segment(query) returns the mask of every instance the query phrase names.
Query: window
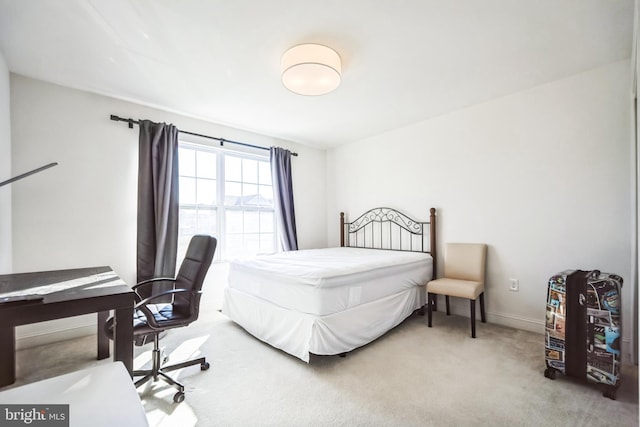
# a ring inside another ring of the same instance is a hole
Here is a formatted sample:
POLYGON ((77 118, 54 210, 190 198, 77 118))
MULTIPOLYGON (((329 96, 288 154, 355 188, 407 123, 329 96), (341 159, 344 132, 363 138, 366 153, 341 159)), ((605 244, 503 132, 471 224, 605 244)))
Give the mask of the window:
POLYGON ((240 256, 247 256, 275 251, 275 219, 273 203, 273 193, 269 160, 267 157, 225 151, 213 148, 181 142, 179 149, 180 210, 179 227, 178 260, 183 258, 192 235, 199 233, 210 234, 218 238, 217 259, 228 259, 240 256))

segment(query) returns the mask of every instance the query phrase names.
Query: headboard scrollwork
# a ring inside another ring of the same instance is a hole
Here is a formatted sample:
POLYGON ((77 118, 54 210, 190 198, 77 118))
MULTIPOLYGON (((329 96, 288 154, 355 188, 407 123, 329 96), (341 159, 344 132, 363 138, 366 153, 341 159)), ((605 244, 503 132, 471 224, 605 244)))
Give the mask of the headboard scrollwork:
POLYGON ((403 229, 413 234, 422 234, 423 230, 423 223, 417 222, 402 213, 390 208, 383 208, 385 207, 372 209, 362 215, 354 221, 348 224, 348 233, 354 233, 363 228, 372 222, 376 222, 380 223, 387 222, 391 222, 396 224, 403 229))
POLYGON ((341 246, 406 251, 430 253, 435 260, 436 242, 436 225, 435 208, 431 208, 429 221, 417 221, 402 213, 392 208, 381 207, 370 210, 361 215, 356 220, 346 223, 344 213, 340 212, 340 221, 341 225, 340 234, 341 246))

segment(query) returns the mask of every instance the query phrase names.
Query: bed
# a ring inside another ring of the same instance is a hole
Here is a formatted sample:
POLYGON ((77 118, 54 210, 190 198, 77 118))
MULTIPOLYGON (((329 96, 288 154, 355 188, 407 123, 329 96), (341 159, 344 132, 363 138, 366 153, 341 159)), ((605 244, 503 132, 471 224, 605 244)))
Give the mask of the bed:
POLYGON ((232 261, 229 266, 228 281, 224 294, 222 312, 255 337, 306 362, 310 361, 310 354, 321 355, 343 354, 373 341, 399 324, 416 310, 425 311, 424 285, 436 276, 436 223, 435 208, 430 209, 429 221, 417 221, 394 209, 388 208, 374 208, 347 223, 344 213, 340 213, 340 247, 292 251, 232 261))

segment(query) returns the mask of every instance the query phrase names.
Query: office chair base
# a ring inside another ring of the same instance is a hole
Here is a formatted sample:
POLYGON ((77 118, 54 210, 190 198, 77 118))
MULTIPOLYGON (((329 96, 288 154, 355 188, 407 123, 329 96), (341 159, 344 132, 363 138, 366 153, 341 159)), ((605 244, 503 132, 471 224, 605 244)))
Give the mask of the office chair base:
POLYGON ((187 361, 181 363, 168 366, 163 366, 159 367, 160 354, 160 350, 153 350, 153 358, 154 362, 151 369, 147 370, 138 370, 133 372, 134 377, 143 376, 133 384, 138 388, 150 380, 156 381, 160 379, 180 390, 174 395, 173 399, 175 403, 180 403, 185 400, 184 386, 166 374, 168 372, 199 364, 202 371, 210 369, 210 365, 204 357, 187 361))

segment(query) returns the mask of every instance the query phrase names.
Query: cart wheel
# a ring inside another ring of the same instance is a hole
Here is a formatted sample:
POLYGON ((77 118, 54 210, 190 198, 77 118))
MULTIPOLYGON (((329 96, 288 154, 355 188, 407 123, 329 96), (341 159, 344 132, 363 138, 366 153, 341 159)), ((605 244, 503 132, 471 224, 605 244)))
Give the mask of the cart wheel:
POLYGON ((607 387, 603 392, 603 396, 611 399, 612 400, 616 400, 616 389, 613 387, 607 387))
POLYGON ((544 376, 549 379, 554 380, 556 379, 556 370, 551 368, 546 368, 544 372, 544 376))
POLYGON ((209 362, 205 362, 201 364, 201 367, 200 365, 202 371, 208 370, 210 367, 210 366, 209 362))
POLYGON ((176 403, 180 403, 184 401, 185 400, 185 396, 184 392, 179 391, 174 395, 173 400, 176 403))

